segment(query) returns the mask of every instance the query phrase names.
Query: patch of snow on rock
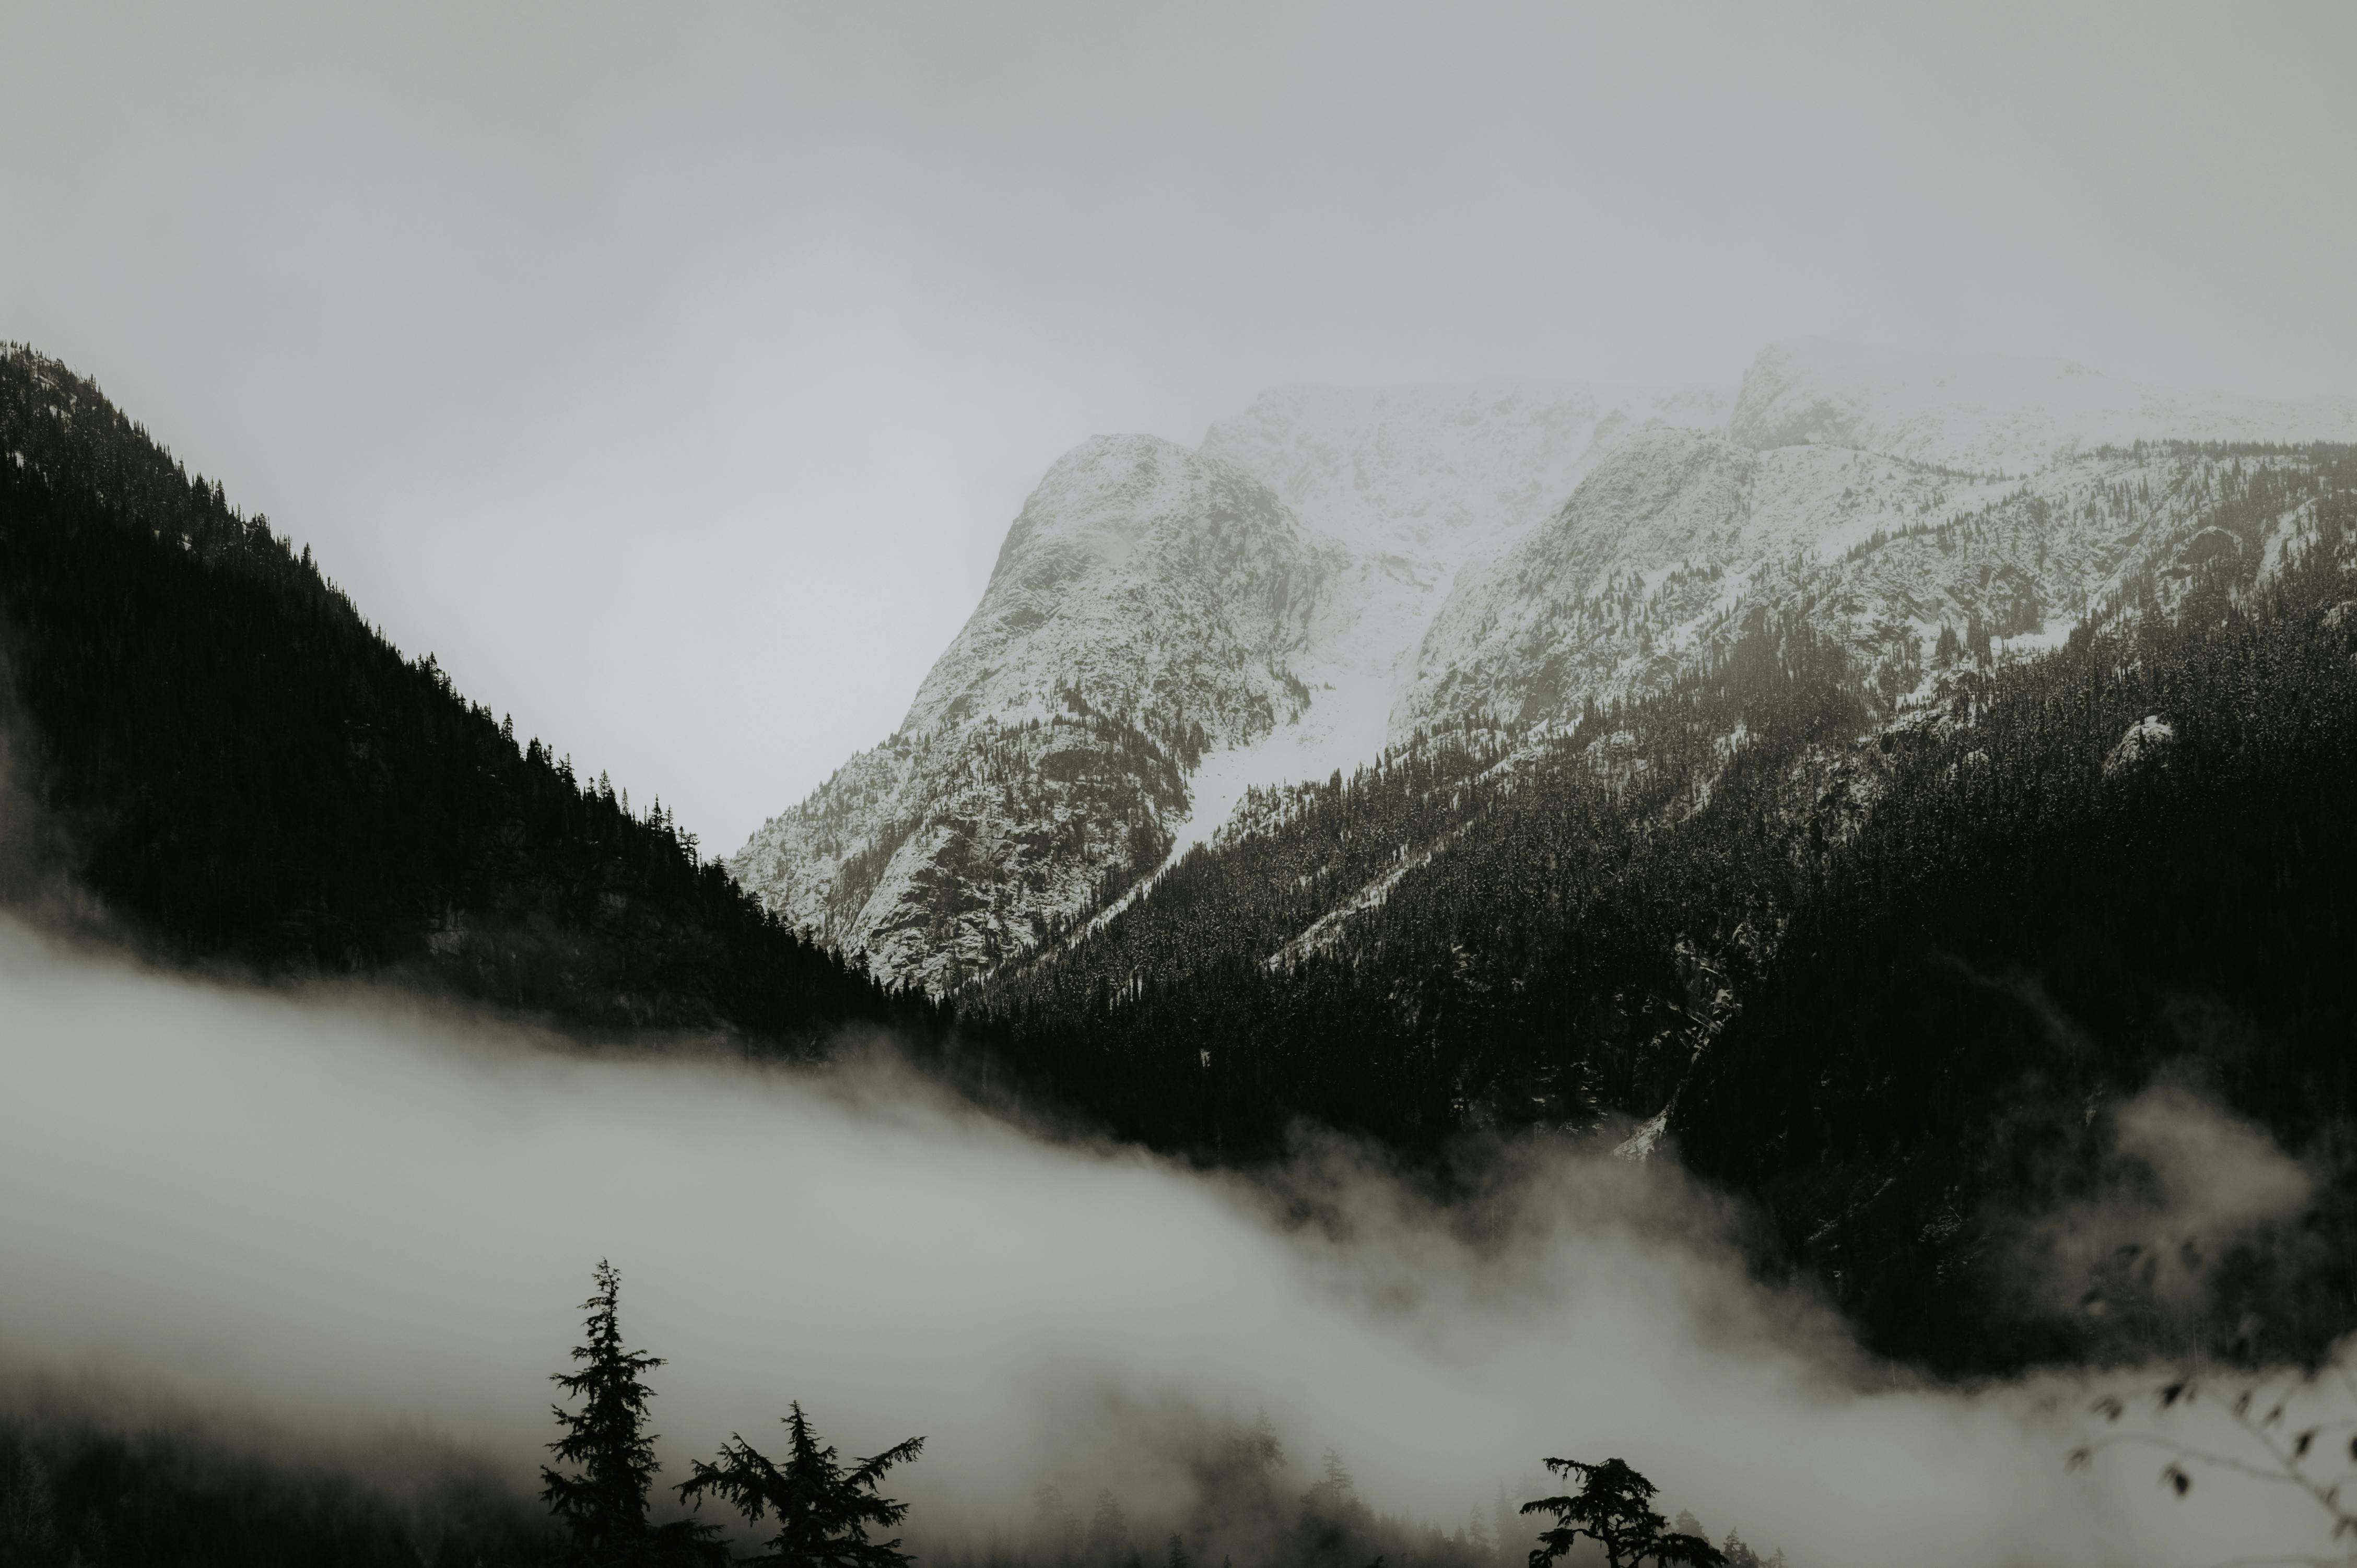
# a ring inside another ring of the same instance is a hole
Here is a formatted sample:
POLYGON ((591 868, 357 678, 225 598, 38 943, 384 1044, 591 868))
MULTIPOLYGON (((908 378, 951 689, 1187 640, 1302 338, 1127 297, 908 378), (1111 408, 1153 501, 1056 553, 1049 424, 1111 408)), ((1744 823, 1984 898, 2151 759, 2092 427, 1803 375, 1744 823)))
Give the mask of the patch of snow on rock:
POLYGON ((2175 727, 2158 714, 2145 716, 2127 729, 2107 756, 2103 766, 2103 775, 2107 780, 2136 770, 2163 757, 2177 740, 2175 727))

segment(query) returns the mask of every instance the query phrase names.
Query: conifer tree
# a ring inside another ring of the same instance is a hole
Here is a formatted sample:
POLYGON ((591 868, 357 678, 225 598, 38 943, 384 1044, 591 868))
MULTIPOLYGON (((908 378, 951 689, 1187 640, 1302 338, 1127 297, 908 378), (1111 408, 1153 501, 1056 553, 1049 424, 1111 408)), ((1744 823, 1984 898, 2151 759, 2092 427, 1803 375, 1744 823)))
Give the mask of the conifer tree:
POLYGON ((1089 1568, 1123 1568, 1130 1554, 1130 1542, 1125 1517, 1118 1502, 1110 1490, 1103 1490, 1098 1495, 1083 1550, 1084 1560, 1089 1568))
POLYGON ((548 1446, 559 1463, 576 1467, 570 1476, 544 1466, 542 1499, 569 1531, 568 1568, 619 1568, 667 1562, 714 1561, 718 1551, 701 1527, 674 1525, 655 1531, 647 1525, 648 1489, 658 1468, 651 1434, 644 1431, 651 1391, 640 1374, 664 1363, 662 1359, 626 1348, 618 1327, 619 1272, 602 1259, 595 1271, 596 1293, 586 1303, 586 1342, 570 1352, 581 1369, 551 1375, 566 1394, 583 1401, 578 1413, 551 1406, 564 1434, 548 1446))
POLYGON ((1657 1487, 1617 1456, 1597 1464, 1551 1457, 1544 1461, 1550 1473, 1580 1482, 1578 1492, 1525 1502, 1521 1512, 1554 1514, 1556 1526, 1540 1533, 1541 1545, 1529 1552, 1529 1568, 1546 1568, 1571 1550, 1584 1535, 1603 1549, 1609 1568, 1637 1568, 1649 1562, 1660 1568, 1723 1568, 1726 1557, 1704 1538, 1669 1529, 1666 1520, 1650 1506, 1657 1487))
POLYGON ((698 1462, 676 1489, 683 1502, 699 1503, 707 1492, 728 1503, 755 1525, 773 1511, 779 1527, 764 1542, 765 1553, 739 1562, 779 1568, 903 1568, 914 1558, 899 1550, 899 1539, 871 1542, 868 1530, 896 1527, 907 1514, 907 1505, 881 1496, 878 1483, 888 1470, 917 1457, 925 1439, 915 1437, 845 1467, 838 1463, 836 1448, 821 1444, 796 1401, 784 1421, 790 1435, 788 1455, 780 1466, 733 1434, 715 1463, 698 1462))

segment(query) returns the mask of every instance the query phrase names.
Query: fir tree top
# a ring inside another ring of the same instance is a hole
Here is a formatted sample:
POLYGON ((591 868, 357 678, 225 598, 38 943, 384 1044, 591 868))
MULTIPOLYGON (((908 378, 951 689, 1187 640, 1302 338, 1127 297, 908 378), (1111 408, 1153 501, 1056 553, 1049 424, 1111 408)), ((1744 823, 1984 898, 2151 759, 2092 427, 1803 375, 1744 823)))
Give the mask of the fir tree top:
POLYGON ((619 1276, 609 1262, 601 1259, 595 1272, 596 1292, 584 1305, 586 1340, 570 1352, 579 1369, 551 1375, 567 1395, 583 1401, 577 1414, 554 1404, 552 1412, 564 1434, 547 1445, 558 1463, 576 1467, 572 1475, 544 1466, 542 1498, 570 1531, 574 1563, 600 1564, 630 1561, 647 1541, 647 1491, 658 1468, 652 1435, 644 1430, 651 1391, 640 1374, 664 1364, 662 1359, 626 1348, 619 1332, 617 1307, 619 1276))
POLYGON ((839 1463, 835 1447, 821 1444, 797 1401, 783 1422, 789 1432, 789 1452, 781 1464, 774 1462, 734 1434, 716 1463, 696 1463, 688 1480, 676 1487, 682 1500, 699 1502, 707 1491, 732 1505, 752 1524, 774 1511, 779 1525, 763 1555, 739 1561, 784 1568, 903 1568, 914 1559, 899 1550, 899 1539, 869 1541, 868 1530, 896 1527, 907 1514, 907 1505, 881 1496, 878 1483, 888 1469, 916 1458, 925 1439, 916 1437, 846 1466, 839 1463))

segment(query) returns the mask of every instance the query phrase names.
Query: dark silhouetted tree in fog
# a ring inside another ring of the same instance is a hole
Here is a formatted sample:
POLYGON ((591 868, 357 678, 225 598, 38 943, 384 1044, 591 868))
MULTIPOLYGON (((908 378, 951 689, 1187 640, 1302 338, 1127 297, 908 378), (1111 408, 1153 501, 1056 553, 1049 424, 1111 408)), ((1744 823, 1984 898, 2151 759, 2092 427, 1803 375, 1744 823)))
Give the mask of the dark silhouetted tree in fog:
POLYGON ((733 1434, 716 1463, 698 1462, 677 1489, 682 1501, 699 1503, 707 1492, 730 1504, 754 1525, 773 1512, 779 1523, 762 1555, 740 1561, 785 1568, 901 1568, 913 1559, 899 1550, 899 1539, 871 1542, 867 1530, 893 1528, 906 1516, 908 1506, 880 1495, 879 1481, 890 1468, 916 1458, 925 1439, 916 1436, 845 1468, 833 1446, 821 1444, 797 1401, 784 1421, 790 1435, 789 1454, 780 1466, 733 1434))
POLYGON ((597 1291, 585 1304, 587 1341, 571 1351, 581 1369, 552 1376, 567 1394, 583 1402, 578 1413, 551 1407, 565 1434, 548 1446, 559 1463, 576 1467, 571 1476, 544 1466, 542 1498, 567 1529, 571 1541, 565 1562, 580 1568, 614 1568, 618 1565, 726 1562, 726 1556, 705 1528, 683 1522, 651 1530, 647 1519, 649 1488, 659 1467, 646 1424, 651 1390, 640 1374, 663 1364, 662 1359, 627 1348, 619 1333, 618 1316, 619 1272, 602 1259, 594 1274, 597 1291))
POLYGON ((1549 1456, 1544 1463, 1551 1474, 1579 1483, 1577 1492, 1525 1502, 1521 1512, 1551 1514, 1557 1522, 1539 1534, 1542 1544, 1529 1553, 1529 1568, 1549 1568, 1584 1536, 1600 1545, 1611 1568, 1635 1568, 1646 1563, 1688 1568, 1722 1568, 1726 1557, 1701 1536, 1673 1530, 1650 1504, 1658 1488, 1621 1459, 1616 1457, 1594 1464, 1549 1456))

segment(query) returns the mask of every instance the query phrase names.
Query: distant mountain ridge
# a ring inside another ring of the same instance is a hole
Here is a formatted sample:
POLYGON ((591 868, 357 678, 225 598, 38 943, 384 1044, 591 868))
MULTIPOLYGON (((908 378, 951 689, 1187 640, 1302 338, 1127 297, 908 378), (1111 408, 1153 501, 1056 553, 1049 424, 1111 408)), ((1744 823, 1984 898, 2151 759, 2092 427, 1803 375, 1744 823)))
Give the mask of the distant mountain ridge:
POLYGON ((1846 557, 1979 513, 2036 476, 2109 446, 2152 440, 2357 440, 2357 410, 2141 387, 2058 360, 1900 360, 1806 344, 1764 350, 1733 391, 1511 382, 1384 389, 1278 388, 1211 429, 1197 454, 1149 437, 1098 437, 1058 462, 1012 527, 984 602, 931 672, 899 732, 763 828, 729 862, 743 883, 801 929, 866 957, 880 974, 940 988, 980 974, 1081 921, 1223 824, 1249 790, 1345 771, 1423 726, 1573 717, 1588 702, 1656 689, 1727 641, 1745 615, 1801 606, 1895 682, 1917 682, 1943 634, 2054 639, 2140 560, 2131 542, 2066 518, 1965 584, 1910 545, 1867 568, 1846 557), (1087 744, 1089 789, 1040 770, 1081 768, 1080 751, 1019 738, 1057 713, 1114 728, 1087 744), (1083 478, 1153 453, 1151 483, 1083 478), (1272 621, 1258 607, 1280 582, 1286 613, 1272 621), (1213 558, 1232 544, 1247 553, 1227 568, 1213 558))

